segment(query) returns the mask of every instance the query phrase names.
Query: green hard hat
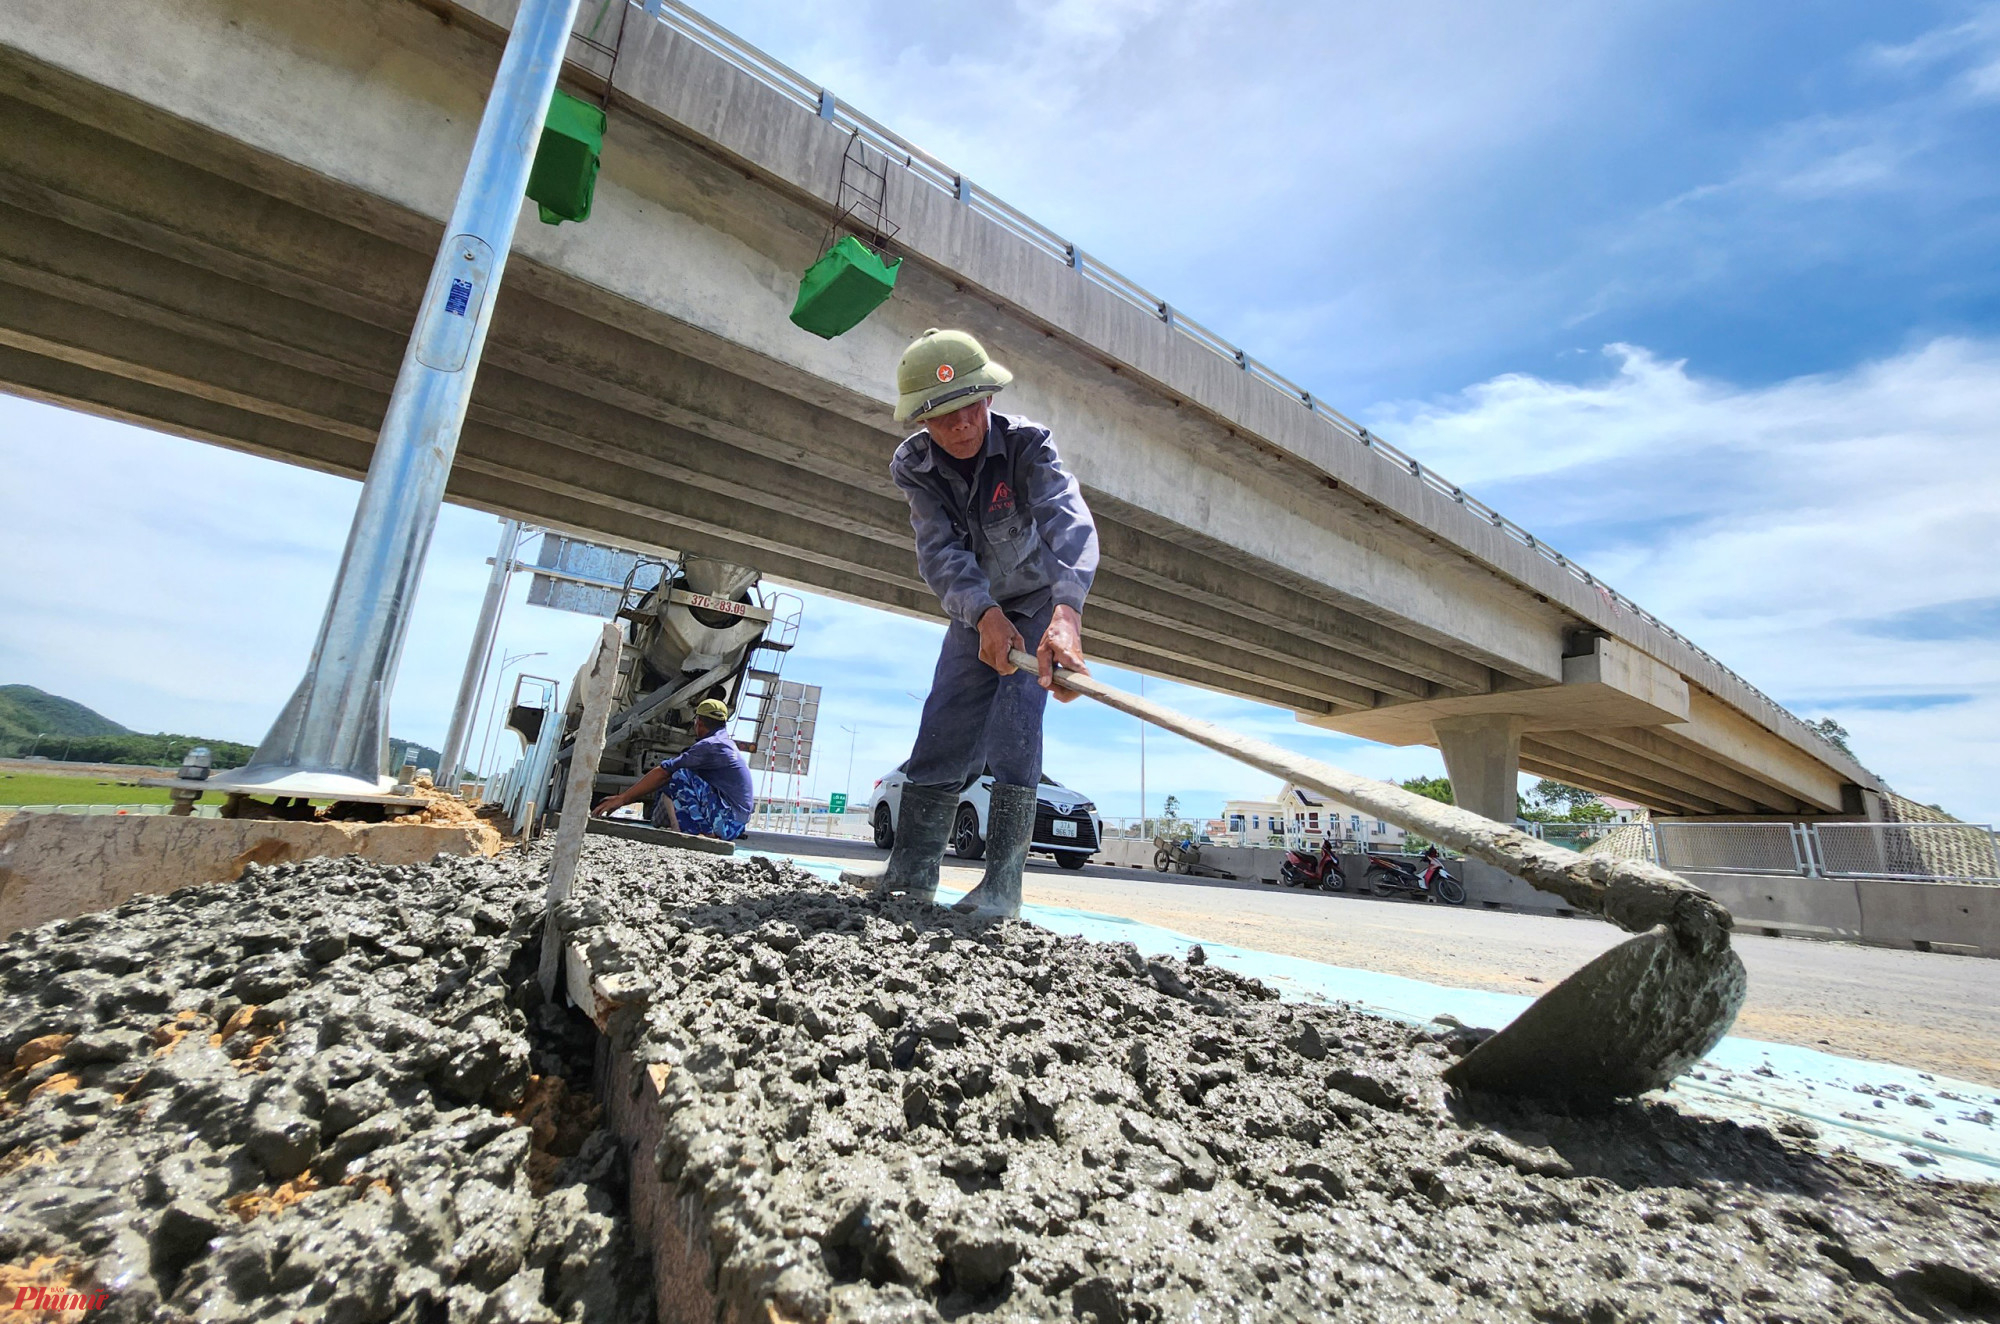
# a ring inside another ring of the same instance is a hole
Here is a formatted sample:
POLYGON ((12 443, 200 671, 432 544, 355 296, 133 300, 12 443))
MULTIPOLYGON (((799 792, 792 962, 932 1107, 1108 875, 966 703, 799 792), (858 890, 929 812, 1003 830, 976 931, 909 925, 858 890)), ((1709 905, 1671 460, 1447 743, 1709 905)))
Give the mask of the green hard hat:
POLYGON ((1012 381, 1012 372, 991 360, 977 339, 964 331, 931 328, 904 350, 899 366, 897 381, 899 397, 894 419, 899 423, 919 422, 956 411, 980 396, 991 396, 1012 381))
POLYGON ((730 716, 729 709, 722 701, 712 698, 702 700, 695 708, 695 716, 719 723, 726 723, 730 716))

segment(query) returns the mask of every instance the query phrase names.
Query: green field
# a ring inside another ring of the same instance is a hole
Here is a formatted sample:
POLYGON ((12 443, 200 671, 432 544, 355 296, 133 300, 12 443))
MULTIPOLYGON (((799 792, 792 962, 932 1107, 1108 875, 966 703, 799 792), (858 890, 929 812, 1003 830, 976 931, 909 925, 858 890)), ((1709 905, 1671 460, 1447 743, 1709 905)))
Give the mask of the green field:
POLYGON ((87 804, 137 804, 170 803, 172 793, 166 789, 120 785, 116 781, 84 775, 67 775, 59 773, 0 773, 0 805, 87 804))

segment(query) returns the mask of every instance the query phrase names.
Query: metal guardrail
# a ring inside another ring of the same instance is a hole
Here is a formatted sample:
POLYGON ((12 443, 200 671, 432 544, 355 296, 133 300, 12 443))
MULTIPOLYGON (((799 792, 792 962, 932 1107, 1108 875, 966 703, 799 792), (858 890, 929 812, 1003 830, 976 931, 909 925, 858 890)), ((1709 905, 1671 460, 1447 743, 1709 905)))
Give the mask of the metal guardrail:
POLYGON ((1953 823, 1844 823, 1819 825, 1811 830, 1814 861, 1820 874, 1827 877, 1901 878, 1989 884, 2000 883, 2000 858, 1996 858, 1996 839, 1991 829, 1981 825, 1953 823))
POLYGON ((546 716, 537 739, 507 771, 491 781, 483 799, 501 805, 508 816, 512 832, 517 837, 532 829, 546 807, 543 797, 549 784, 552 767, 563 738, 565 722, 560 700, 560 686, 554 682, 544 682, 546 716))
POLYGON ((1658 822, 1651 827, 1652 857, 1664 867, 1677 870, 1787 876, 2000 885, 2000 852, 1991 826, 1959 823, 1859 823, 1800 824, 1781 822, 1694 823, 1658 822))
POLYGON ((837 814, 786 807, 757 808, 745 828, 749 831, 853 840, 873 841, 873 829, 868 813, 858 810, 837 814))
POLYGON ((1599 594, 1615 610, 1625 611, 1669 636, 1743 686, 1771 724, 1836 751, 1839 747, 1697 644, 1510 519, 1332 407, 1313 394, 1048 228, 796 71, 677 0, 628 0, 681 36, 804 109, 852 133, 929 186, 952 197, 1092 283, 1142 311, 1298 403, 1337 434, 1368 451, 1395 470, 1452 501, 1599 594))

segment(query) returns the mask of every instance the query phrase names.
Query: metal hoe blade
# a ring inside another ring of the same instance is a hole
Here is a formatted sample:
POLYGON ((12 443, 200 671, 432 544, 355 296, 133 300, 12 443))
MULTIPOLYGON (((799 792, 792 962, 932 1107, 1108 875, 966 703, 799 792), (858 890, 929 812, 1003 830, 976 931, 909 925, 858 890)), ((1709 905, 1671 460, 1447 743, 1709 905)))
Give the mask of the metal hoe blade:
MULTIPOLYGON (((1057 669, 1057 683, 1274 775, 1363 809, 1400 827, 1494 865, 1638 935, 1599 956, 1543 994, 1523 1014, 1447 1070, 1444 1079, 1456 1088, 1537 1097, 1589 1109, 1664 1086, 1707 1053, 1732 1025, 1746 993, 1746 973, 1730 944, 1731 915, 1706 892, 1645 861, 1579 855, 1483 817, 1223 729, 1103 684, 1086 674, 1057 669)), ((1018 668, 1037 669, 1034 656, 1017 650, 1009 656, 1018 668)))

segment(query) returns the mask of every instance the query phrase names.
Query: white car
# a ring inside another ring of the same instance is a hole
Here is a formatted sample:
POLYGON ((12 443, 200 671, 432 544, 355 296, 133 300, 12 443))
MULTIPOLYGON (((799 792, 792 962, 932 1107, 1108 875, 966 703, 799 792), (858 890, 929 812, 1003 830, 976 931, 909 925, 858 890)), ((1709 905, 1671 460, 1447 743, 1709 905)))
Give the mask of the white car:
MULTIPOLYGON (((1101 837, 1101 821, 1091 800, 1043 775, 1038 788, 1036 818, 1030 846, 1031 852, 1053 855, 1062 868, 1075 869, 1083 867, 1097 851, 1101 837)), ((955 854, 961 859, 978 860, 985 854, 987 817, 993 778, 989 771, 972 780, 962 790, 950 840, 955 854)), ((870 802, 870 815, 876 847, 887 850, 893 845, 901 791, 906 779, 906 762, 875 783, 870 802)))

